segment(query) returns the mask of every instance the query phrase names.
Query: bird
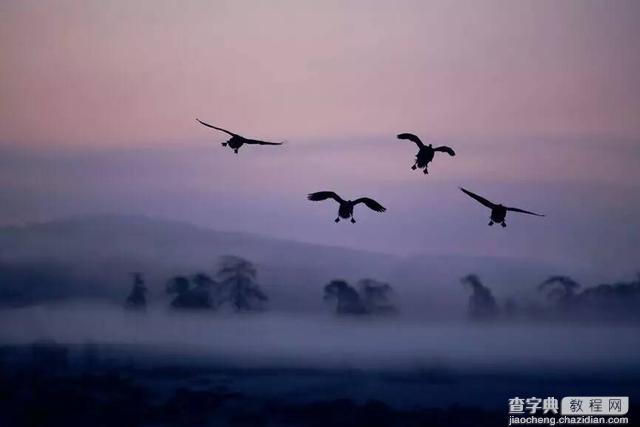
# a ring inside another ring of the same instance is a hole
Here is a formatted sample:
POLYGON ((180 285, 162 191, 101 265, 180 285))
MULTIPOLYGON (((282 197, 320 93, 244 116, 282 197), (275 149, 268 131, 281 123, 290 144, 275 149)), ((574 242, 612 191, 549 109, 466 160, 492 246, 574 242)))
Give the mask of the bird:
POLYGON ((409 133, 402 133, 397 135, 397 139, 408 140, 414 142, 418 146, 419 150, 416 156, 415 164, 410 168, 415 171, 418 168, 423 169, 424 174, 428 174, 428 165, 433 159, 436 152, 445 152, 451 156, 455 156, 455 152, 451 147, 445 146, 433 147, 432 144, 426 145, 416 135, 409 133))
POLYGON ((365 197, 359 198, 355 200, 345 200, 332 191, 319 191, 321 192, 310 193, 308 196, 308 200, 315 201, 322 201, 328 199, 332 199, 339 203, 338 217, 334 220, 337 224, 341 218, 345 219, 350 218, 351 223, 357 223, 353 216, 353 211, 355 206, 360 203, 364 204, 369 208, 377 212, 385 212, 386 208, 373 199, 365 197))
POLYGON ((483 205, 491 209, 490 221, 487 225, 491 226, 495 223, 500 223, 503 228, 506 227, 505 218, 508 211, 523 213, 537 216, 544 217, 545 215, 540 214, 513 207, 507 207, 500 204, 496 204, 489 201, 488 200, 461 187, 460 186, 460 190, 483 205))
POLYGON ((237 154, 240 147, 245 144, 264 145, 281 145, 285 142, 270 142, 247 138, 222 128, 211 125, 196 118, 196 121, 205 126, 214 129, 224 132, 232 136, 228 141, 222 143, 222 146, 229 146, 237 154))

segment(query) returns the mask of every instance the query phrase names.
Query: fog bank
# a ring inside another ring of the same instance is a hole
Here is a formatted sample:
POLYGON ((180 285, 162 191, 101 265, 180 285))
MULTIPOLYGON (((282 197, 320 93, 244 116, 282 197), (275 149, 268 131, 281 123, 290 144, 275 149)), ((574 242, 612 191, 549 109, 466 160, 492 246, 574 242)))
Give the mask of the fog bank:
POLYGON ((398 318, 364 319, 311 315, 259 314, 234 315, 218 314, 184 314, 160 310, 151 310, 145 313, 131 313, 111 305, 73 305, 41 306, 0 311, 0 344, 27 344, 44 340, 51 340, 63 344, 131 345, 154 348, 162 354, 209 363, 221 363, 236 366, 263 367, 412 370, 418 369, 487 370, 514 370, 525 367, 535 367, 546 372, 587 372, 592 368, 601 372, 640 368, 640 339, 636 327, 620 326, 537 324, 475 324, 468 322, 432 322, 403 320, 398 318))

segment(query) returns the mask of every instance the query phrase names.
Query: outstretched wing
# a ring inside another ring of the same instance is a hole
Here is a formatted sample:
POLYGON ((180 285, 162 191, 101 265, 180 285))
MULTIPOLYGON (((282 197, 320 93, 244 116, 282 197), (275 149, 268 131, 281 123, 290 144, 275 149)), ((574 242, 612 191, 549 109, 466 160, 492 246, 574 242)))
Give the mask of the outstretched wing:
POLYGON ((382 212, 386 211, 386 208, 385 208, 380 204, 376 201, 370 198, 364 197, 362 198, 357 199, 353 202, 355 206, 359 203, 363 203, 369 208, 377 212, 382 212))
POLYGON ((402 133, 397 135, 397 139, 409 140, 413 142, 420 148, 424 147, 424 145, 420 139, 420 138, 413 134, 409 133, 402 133))
POLYGON ((270 142, 252 139, 245 139, 244 143, 247 144, 269 145, 281 145, 285 143, 283 142, 270 142))
POLYGON ((485 206, 491 209, 495 208, 496 206, 495 204, 482 197, 467 190, 461 187, 460 186, 461 191, 462 191, 466 194, 480 203, 485 206))
POLYGON ((544 217, 545 215, 532 212, 517 208, 509 207, 505 208, 509 211, 517 212, 522 213, 538 216, 544 217))
POLYGON ((444 152, 450 155, 451 156, 455 156, 455 151, 451 148, 447 146, 441 146, 434 148, 434 151, 443 152, 444 152))
POLYGON ((322 201, 330 198, 335 200, 336 202, 340 203, 344 203, 344 200, 334 192, 330 191, 319 191, 321 192, 310 193, 307 198, 312 201, 322 201))
POLYGON ((241 136, 239 135, 238 135, 225 129, 218 127, 212 125, 204 122, 196 118, 196 121, 205 126, 211 128, 224 132, 232 136, 241 136))

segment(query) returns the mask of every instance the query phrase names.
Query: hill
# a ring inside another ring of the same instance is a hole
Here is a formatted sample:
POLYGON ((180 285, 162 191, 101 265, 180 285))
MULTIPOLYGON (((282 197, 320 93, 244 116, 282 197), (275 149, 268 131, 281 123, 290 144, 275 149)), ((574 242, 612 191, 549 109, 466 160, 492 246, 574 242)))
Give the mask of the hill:
POLYGON ((459 284, 459 278, 471 272, 478 273, 500 289, 509 289, 516 282, 520 291, 531 286, 552 272, 551 267, 522 260, 485 257, 447 256, 418 256, 404 258, 392 255, 291 241, 244 233, 218 231, 179 222, 132 216, 96 215, 0 229, 0 298, 4 303, 21 304, 53 299, 80 298, 106 298, 120 302, 129 290, 129 272, 140 271, 146 275, 152 301, 164 298, 164 284, 171 275, 203 271, 215 274, 218 256, 231 254, 244 257, 255 263, 258 268, 260 281, 271 298, 270 306, 275 309, 292 310, 322 310, 322 286, 334 277, 353 281, 370 277, 390 282, 396 290, 404 308, 418 312, 444 304, 462 308, 466 301, 466 293, 459 284))

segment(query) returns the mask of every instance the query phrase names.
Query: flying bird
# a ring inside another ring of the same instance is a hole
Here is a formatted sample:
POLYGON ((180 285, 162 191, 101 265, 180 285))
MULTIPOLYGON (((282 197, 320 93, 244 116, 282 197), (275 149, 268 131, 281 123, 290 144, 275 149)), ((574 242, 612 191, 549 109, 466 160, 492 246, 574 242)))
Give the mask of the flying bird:
POLYGON ((237 154, 240 147, 245 144, 256 145, 281 145, 285 142, 270 142, 253 139, 246 138, 242 136, 219 127, 214 126, 210 124, 204 122, 196 118, 196 121, 205 126, 214 129, 224 132, 230 135, 232 137, 227 141, 222 143, 222 146, 229 146, 237 154))
POLYGON ((483 205, 491 209, 490 221, 487 225, 491 226, 495 223, 500 223, 502 227, 506 227, 505 218, 508 211, 523 213, 531 215, 539 216, 543 217, 546 215, 539 214, 521 209, 512 207, 507 207, 500 204, 495 204, 480 196, 460 187, 463 192, 483 205))
POLYGON ((397 135, 397 139, 408 140, 414 142, 418 146, 419 150, 416 156, 415 164, 410 169, 415 170, 418 168, 423 169, 424 174, 428 174, 428 165, 433 159, 435 155, 435 152, 443 152, 448 154, 451 156, 455 156, 455 152, 452 148, 445 146, 433 147, 432 144, 426 145, 416 135, 409 133, 402 133, 397 135))
POLYGON ((330 191, 322 191, 309 194, 308 199, 312 201, 322 201, 328 199, 332 199, 339 203, 338 217, 335 220, 336 223, 340 221, 340 218, 346 219, 351 217, 351 224, 356 222, 353 216, 353 211, 355 206, 360 203, 364 204, 369 208, 377 212, 383 212, 387 210, 376 201, 370 198, 364 197, 353 200, 344 200, 334 192, 330 191))

